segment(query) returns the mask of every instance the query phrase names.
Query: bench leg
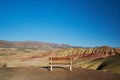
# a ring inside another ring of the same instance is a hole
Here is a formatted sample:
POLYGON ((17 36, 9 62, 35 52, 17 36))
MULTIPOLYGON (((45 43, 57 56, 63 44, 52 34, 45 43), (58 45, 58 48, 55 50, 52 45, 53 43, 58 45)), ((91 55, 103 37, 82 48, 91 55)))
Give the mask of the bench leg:
POLYGON ((72 66, 70 64, 70 71, 72 71, 72 66))
POLYGON ((51 64, 50 71, 53 71, 53 66, 51 64))

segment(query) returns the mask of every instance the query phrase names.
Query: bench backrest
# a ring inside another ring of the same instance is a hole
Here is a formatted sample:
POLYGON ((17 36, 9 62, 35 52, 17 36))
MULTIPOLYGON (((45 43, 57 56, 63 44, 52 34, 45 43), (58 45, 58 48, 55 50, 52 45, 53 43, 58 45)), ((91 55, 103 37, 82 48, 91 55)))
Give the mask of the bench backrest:
POLYGON ((55 64, 60 63, 58 64, 62 63, 60 64, 64 63, 63 64, 65 63, 72 64, 72 58, 66 57, 49 57, 49 61, 51 65, 52 62, 53 64, 57 63, 55 64))

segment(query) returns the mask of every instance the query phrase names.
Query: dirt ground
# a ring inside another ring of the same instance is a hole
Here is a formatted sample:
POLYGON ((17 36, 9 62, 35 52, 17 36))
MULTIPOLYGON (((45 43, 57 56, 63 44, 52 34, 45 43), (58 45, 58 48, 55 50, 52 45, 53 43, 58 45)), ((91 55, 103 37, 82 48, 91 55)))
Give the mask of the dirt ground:
POLYGON ((15 67, 17 68, 13 67, 15 68, 4 68, 0 69, 0 80, 120 80, 120 74, 113 73, 102 71, 91 70, 78 68, 73 68, 73 71, 69 71, 68 69, 64 68, 53 68, 53 71, 49 71, 49 68, 47 67, 15 67))

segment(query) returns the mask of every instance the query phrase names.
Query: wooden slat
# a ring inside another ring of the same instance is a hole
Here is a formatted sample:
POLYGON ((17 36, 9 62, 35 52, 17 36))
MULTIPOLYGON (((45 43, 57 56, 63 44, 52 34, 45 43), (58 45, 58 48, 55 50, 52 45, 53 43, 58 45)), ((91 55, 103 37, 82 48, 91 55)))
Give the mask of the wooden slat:
POLYGON ((70 63, 70 60, 65 61, 67 60, 52 60, 52 63, 70 63))
POLYGON ((57 65, 61 65, 59 64, 64 65, 70 65, 70 63, 50 63, 48 64, 57 65))
POLYGON ((60 64, 56 65, 51 65, 54 67, 70 67, 70 65, 63 65, 60 64))
POLYGON ((65 57, 51 57, 49 59, 50 61, 51 59, 52 58, 52 60, 71 60, 71 58, 65 57))

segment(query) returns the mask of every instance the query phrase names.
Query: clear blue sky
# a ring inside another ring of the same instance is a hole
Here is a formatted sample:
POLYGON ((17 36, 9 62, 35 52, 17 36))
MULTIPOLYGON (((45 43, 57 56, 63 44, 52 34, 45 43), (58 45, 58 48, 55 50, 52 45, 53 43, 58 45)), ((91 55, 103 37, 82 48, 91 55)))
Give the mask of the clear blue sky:
POLYGON ((92 47, 106 45, 114 47, 120 47, 120 0, 0 0, 0 40, 17 41, 27 41, 25 40, 34 41, 54 42, 57 43, 64 43, 77 46, 90 47, 92 47))

